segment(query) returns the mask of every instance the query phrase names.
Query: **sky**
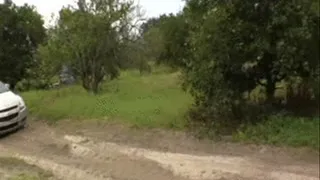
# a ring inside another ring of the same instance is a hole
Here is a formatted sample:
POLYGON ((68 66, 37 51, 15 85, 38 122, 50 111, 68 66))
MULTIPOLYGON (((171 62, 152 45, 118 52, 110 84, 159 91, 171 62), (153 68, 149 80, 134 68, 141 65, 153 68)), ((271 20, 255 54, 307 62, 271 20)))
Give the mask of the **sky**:
MULTIPOLYGON (((161 14, 176 13, 183 9, 184 3, 182 0, 135 0, 137 4, 138 2, 145 12, 145 16, 149 18, 158 16, 161 14)), ((51 15, 53 14, 57 15, 58 11, 64 6, 69 5, 67 4, 75 5, 76 0, 13 0, 14 3, 18 5, 22 5, 25 3, 31 4, 35 6, 36 7, 38 12, 44 17, 45 22, 46 26, 48 24, 52 24, 50 23, 51 15)), ((1 3, 4 0, 0 0, 1 3)))

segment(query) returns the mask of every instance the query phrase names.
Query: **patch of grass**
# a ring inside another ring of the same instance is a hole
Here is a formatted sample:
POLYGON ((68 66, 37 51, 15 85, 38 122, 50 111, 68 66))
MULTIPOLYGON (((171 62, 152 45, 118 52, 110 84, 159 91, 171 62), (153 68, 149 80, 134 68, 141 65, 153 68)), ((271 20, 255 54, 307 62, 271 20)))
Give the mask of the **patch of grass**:
POLYGON ((25 174, 22 174, 9 178, 9 180, 47 180, 45 179, 44 179, 41 177, 36 176, 32 175, 25 174))
POLYGON ((254 143, 262 144, 283 145, 287 145, 295 147, 301 147, 306 146, 314 148, 319 150, 319 123, 320 119, 318 117, 311 119, 302 118, 288 117, 275 116, 266 121, 263 123, 253 126, 248 126, 239 130, 237 134, 234 135, 235 140, 254 143))
POLYGON ((178 128, 183 128, 185 125, 184 115, 192 102, 191 96, 181 90, 178 73, 158 72, 148 75, 140 76, 139 71, 124 71, 118 79, 107 83, 102 86, 102 92, 98 95, 90 95, 80 86, 75 86, 67 87, 55 90, 45 91, 34 91, 22 93, 32 115, 38 118, 49 120, 52 122, 63 119, 94 120, 117 120, 138 127, 155 127, 178 128))
POLYGON ((30 165, 21 160, 15 158, 7 157, 0 157, 0 167, 5 170, 9 172, 7 173, 13 176, 8 179, 9 180, 47 180, 52 179, 53 175, 53 174, 44 170, 39 168, 39 167, 32 165, 30 165))
POLYGON ((11 167, 17 166, 21 164, 25 164, 25 162, 15 158, 7 157, 9 158, 5 157, 0 157, 0 166, 13 166, 11 167))

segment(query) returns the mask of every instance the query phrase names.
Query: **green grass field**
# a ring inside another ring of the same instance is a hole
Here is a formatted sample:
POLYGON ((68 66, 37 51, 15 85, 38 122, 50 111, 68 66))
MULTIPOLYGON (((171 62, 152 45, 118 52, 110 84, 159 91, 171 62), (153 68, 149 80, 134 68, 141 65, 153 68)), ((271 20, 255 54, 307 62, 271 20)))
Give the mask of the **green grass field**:
MULTIPOLYGON (((119 79, 109 82, 104 83, 100 94, 96 95, 89 94, 82 87, 77 85, 53 90, 43 91, 33 91, 22 93, 31 113, 34 117, 52 122, 65 119, 94 121, 93 120, 109 122, 114 121, 136 127, 157 128, 183 129, 187 122, 185 116, 193 101, 191 96, 187 93, 181 90, 179 78, 179 73, 175 73, 162 69, 157 68, 152 74, 141 76, 138 71, 126 71, 122 73, 119 79)), ((270 120, 255 126, 247 126, 234 135, 234 139, 238 141, 278 145, 301 146, 307 146, 315 148, 319 148, 319 117, 312 120, 307 119, 284 117, 272 117, 270 120)), ((261 92, 255 92, 257 97, 261 96, 261 92)))
POLYGON ((184 116, 192 102, 191 96, 181 90, 178 73, 169 73, 165 71, 157 71, 149 75, 145 75, 141 76, 138 71, 127 71, 122 73, 119 79, 103 84, 101 93, 98 95, 90 95, 80 86, 74 86, 47 91, 33 91, 22 93, 32 115, 36 117, 54 122, 61 119, 90 120, 117 121, 139 127, 155 127, 178 128, 183 128, 185 124, 184 116))
POLYGON ((234 139, 238 141, 254 143, 265 144, 270 144, 280 146, 305 147, 307 146, 319 150, 319 122, 320 120, 318 116, 312 119, 306 118, 289 117, 277 116, 273 116, 267 121, 254 126, 249 126, 245 127, 237 133, 235 134, 234 139))

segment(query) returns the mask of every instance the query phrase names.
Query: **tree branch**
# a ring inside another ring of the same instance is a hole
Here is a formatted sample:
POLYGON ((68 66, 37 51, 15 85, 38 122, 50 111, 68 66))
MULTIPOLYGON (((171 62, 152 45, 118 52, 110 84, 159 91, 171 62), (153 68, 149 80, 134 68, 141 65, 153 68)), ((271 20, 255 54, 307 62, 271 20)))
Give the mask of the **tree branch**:
POLYGON ((284 74, 280 76, 275 78, 276 81, 282 81, 286 76, 286 74, 284 74))
POLYGON ((262 86, 266 87, 268 85, 264 83, 263 83, 259 80, 257 80, 257 83, 262 86))

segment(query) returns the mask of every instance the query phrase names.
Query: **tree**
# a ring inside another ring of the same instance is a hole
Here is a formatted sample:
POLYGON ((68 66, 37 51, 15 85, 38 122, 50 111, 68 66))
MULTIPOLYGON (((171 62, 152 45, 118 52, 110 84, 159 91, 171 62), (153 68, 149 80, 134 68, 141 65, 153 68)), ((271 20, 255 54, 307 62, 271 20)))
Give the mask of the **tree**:
POLYGON ((185 59, 188 55, 188 49, 186 41, 189 35, 188 25, 185 21, 184 17, 182 13, 175 15, 171 14, 167 15, 165 14, 161 15, 157 18, 151 18, 141 26, 141 34, 145 43, 148 48, 147 52, 151 58, 155 60, 157 64, 165 64, 175 68, 184 66, 185 59))
POLYGON ((140 30, 140 34, 143 36, 145 34, 151 29, 159 24, 160 20, 160 18, 156 18, 154 17, 147 20, 147 21, 142 24, 140 30))
POLYGON ((50 87, 54 83, 54 79, 58 74, 63 66, 64 65, 71 65, 69 64, 71 57, 70 53, 63 48, 61 50, 61 44, 55 33, 55 29, 48 29, 47 32, 48 36, 48 40, 44 43, 39 46, 35 55, 35 61, 38 66, 32 67, 28 73, 30 77, 28 80, 31 84, 29 86, 30 88, 41 89, 46 89, 50 87))
POLYGON ((188 52, 187 39, 189 36, 189 29, 188 25, 185 21, 183 14, 179 14, 175 15, 171 14, 168 16, 160 16, 160 22, 159 26, 158 26, 163 35, 162 34, 163 42, 163 46, 164 48, 162 52, 160 53, 159 62, 162 63, 169 65, 173 67, 183 67, 185 64, 185 60, 188 56, 188 52))
POLYGON ((133 2, 129 1, 123 2, 119 0, 92 0, 87 3, 83 0, 79 0, 77 8, 71 7, 62 9, 60 12, 60 18, 56 29, 58 38, 60 43, 60 47, 70 54, 72 60, 71 64, 75 66, 82 81, 82 84, 85 89, 94 93, 98 93, 99 86, 104 79, 112 79, 118 76, 121 63, 120 58, 122 53, 122 49, 133 36, 130 34, 135 24, 132 23, 133 18, 140 18, 132 16, 135 9, 133 2))
MULTIPOLYGON (((277 83, 291 76, 310 76, 314 62, 318 60, 318 53, 319 41, 318 30, 319 15, 312 11, 313 5, 311 1, 287 1, 283 0, 279 1, 261 1, 257 2, 254 0, 242 1, 238 0, 228 1, 199 1, 189 0, 185 12, 189 14, 190 25, 193 29, 193 44, 196 49, 198 57, 192 57, 201 60, 201 66, 211 67, 208 65, 212 63, 212 68, 218 68, 224 81, 234 90, 249 91, 259 85, 265 87, 268 100, 272 102, 275 92, 277 83)), ((191 59, 190 64, 195 60, 191 59)))
POLYGON ((45 38, 45 30, 43 26, 44 23, 42 19, 40 14, 36 12, 35 8, 26 4, 22 6, 17 6, 10 1, 5 1, 5 3, 0 5, 0 74, 0 78, 4 81, 10 84, 13 89, 18 81, 19 81, 27 76, 27 70, 33 66, 35 66, 34 59, 34 54, 39 44, 43 42, 45 38))
POLYGON ((190 29, 188 41, 190 55, 186 58, 185 77, 185 87, 189 89, 196 99, 195 108, 192 115, 192 119, 205 122, 206 126, 217 130, 223 126, 232 127, 250 121, 257 121, 262 113, 258 110, 263 107, 250 104, 244 97, 244 92, 250 92, 258 86, 263 86, 266 92, 268 106, 273 105, 276 84, 292 76, 305 77, 310 77, 316 66, 319 56, 319 41, 318 30, 319 14, 315 12, 313 2, 303 0, 293 1, 281 0, 275 1, 265 0, 261 1, 251 0, 244 1, 238 0, 226 1, 214 0, 188 0, 183 13, 190 29))

